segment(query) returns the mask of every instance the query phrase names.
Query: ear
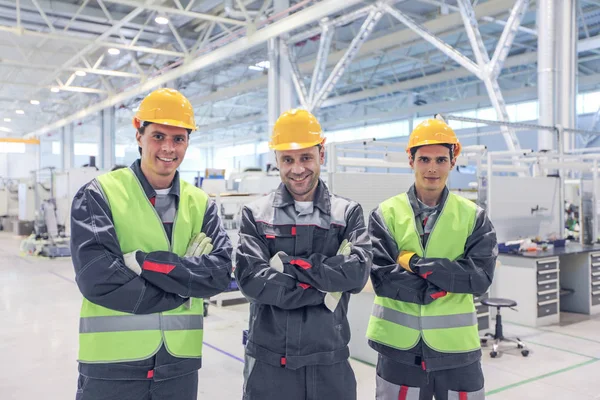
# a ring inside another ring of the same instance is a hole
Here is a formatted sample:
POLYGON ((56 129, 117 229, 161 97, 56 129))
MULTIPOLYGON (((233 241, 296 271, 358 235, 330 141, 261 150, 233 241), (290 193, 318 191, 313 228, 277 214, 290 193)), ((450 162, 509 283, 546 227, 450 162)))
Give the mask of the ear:
POLYGON ((453 169, 454 168, 456 164, 457 159, 456 157, 452 159, 451 162, 451 169, 453 169))
POLYGON ((139 131, 136 131, 136 141, 139 147, 142 147, 141 139, 142 137, 142 133, 141 135, 139 131))
POLYGON ((320 165, 324 165, 325 157, 325 148, 323 147, 321 147, 319 151, 319 155, 320 165))
POLYGON ((414 170, 414 160, 412 156, 412 155, 409 154, 408 156, 409 160, 409 164, 412 170, 413 168, 414 170))
POLYGON ((133 120, 133 124, 136 129, 139 129, 141 126, 141 121, 137 118, 134 117, 133 120))

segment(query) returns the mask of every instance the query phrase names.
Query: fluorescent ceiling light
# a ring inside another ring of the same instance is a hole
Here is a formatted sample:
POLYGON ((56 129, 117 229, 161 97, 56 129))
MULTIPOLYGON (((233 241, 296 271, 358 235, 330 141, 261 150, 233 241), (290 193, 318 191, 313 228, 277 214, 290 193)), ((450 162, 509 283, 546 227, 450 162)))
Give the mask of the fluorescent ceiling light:
POLYGON ((79 70, 74 73, 78 76, 83 77, 87 75, 85 71, 79 70))
POLYGON ((12 130, 8 128, 2 127, 0 127, 0 131, 9 133, 13 131, 12 130))
POLYGON ((49 90, 51 90, 51 92, 56 93, 60 92, 60 89, 57 87, 53 87, 49 90))
POLYGON ((108 51, 109 54, 112 55, 118 55, 120 54, 120 50, 116 48, 109 48, 108 51))
POLYGON ((14 111, 16 112, 16 114, 22 115, 26 113, 24 111, 19 109, 19 110, 14 111))
POLYGON ((4 122, 11 122, 11 118, 4 118, 4 122))
POLYGON ((37 100, 30 100, 30 104, 34 105, 38 105, 41 103, 37 100))
POLYGON ((168 18, 167 18, 163 16, 159 16, 155 18, 155 21, 157 24, 164 25, 168 24, 169 22, 168 18))
POLYGON ((267 60, 263 61, 261 61, 255 64, 248 67, 249 69, 257 71, 263 71, 270 68, 270 62, 267 60))

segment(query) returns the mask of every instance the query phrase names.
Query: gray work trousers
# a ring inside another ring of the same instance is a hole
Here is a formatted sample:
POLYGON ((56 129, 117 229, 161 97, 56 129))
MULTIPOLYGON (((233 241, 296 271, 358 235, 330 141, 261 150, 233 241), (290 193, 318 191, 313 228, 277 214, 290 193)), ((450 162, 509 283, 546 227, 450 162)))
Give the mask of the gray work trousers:
POLYGON ((398 363, 389 358, 379 354, 377 366, 376 387, 376 400, 432 400, 435 395, 436 400, 485 400, 484 379, 480 361, 478 361, 466 366, 444 370, 427 372, 417 366, 414 366, 398 363))
POLYGON ((196 400, 198 392, 198 372, 196 371, 188 374, 167 380, 155 381, 151 379, 145 380, 110 380, 90 378, 80 374, 78 379, 76 400, 170 400, 174 399, 181 400, 196 400))
POLYGON ((245 356, 243 400, 338 400, 356 400, 356 382, 353 370, 347 360, 333 365, 321 365, 307 366, 294 370, 286 368, 273 366, 259 361, 251 357, 245 356))

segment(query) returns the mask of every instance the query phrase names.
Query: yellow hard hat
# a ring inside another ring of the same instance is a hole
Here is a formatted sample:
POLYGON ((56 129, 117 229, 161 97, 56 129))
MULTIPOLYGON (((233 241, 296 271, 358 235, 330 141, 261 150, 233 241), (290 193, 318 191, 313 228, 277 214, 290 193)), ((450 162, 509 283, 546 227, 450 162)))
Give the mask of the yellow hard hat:
POLYGON ((135 128, 139 128, 143 122, 149 122, 166 125, 180 127, 192 130, 196 129, 194 117, 194 110, 189 100, 178 91, 173 89, 163 88, 152 92, 143 99, 133 120, 133 124, 135 128))
POLYGON ((420 146, 440 144, 449 144, 454 146, 453 156, 457 158, 461 151, 461 146, 455 132, 443 121, 436 119, 428 119, 415 127, 410 136, 406 151, 410 156, 411 149, 420 146))
POLYGON ((285 112, 279 117, 275 123, 269 145, 271 149, 280 151, 285 150, 292 150, 309 148, 324 143, 325 139, 320 124, 313 114, 306 110, 300 109, 292 109, 285 112))

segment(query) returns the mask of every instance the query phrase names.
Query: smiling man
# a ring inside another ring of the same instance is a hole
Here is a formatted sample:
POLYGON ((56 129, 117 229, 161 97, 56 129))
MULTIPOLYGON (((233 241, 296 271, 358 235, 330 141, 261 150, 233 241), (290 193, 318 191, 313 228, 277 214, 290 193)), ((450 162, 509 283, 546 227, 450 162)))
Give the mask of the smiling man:
POLYGON ((128 168, 121 168, 100 176, 80 189, 73 201, 71 216, 71 249, 77 284, 84 297, 81 311, 79 343, 79 377, 76 399, 82 400, 122 399, 159 400, 168 399, 195 400, 198 392, 198 370, 201 365, 203 330, 203 299, 222 292, 229 285, 231 270, 231 244, 219 218, 216 206, 203 191, 180 179, 177 169, 183 160, 189 143, 189 136, 195 125, 192 105, 180 92, 170 89, 160 89, 151 93, 143 100, 133 121, 141 157, 128 168))
POLYGON ((383 202, 370 214, 369 231, 373 244, 373 264, 371 275, 376 297, 367 332, 370 346, 378 352, 376 400, 432 400, 464 399, 473 400, 484 399, 484 379, 480 363, 481 354, 473 295, 485 293, 491 284, 497 255, 496 235, 493 226, 483 210, 470 201, 449 192, 446 186, 448 176, 461 150, 461 146, 453 130, 443 120, 431 119, 418 125, 410 135, 407 151, 416 182, 408 191, 383 202))
POLYGON ((325 158, 324 139, 320 125, 309 111, 295 109, 282 114, 275 124, 269 146, 275 153, 282 183, 276 191, 243 208, 235 273, 240 289, 251 302, 249 331, 244 372, 244 400, 356 399, 356 379, 348 361, 350 328, 346 317, 350 293, 358 293, 367 281, 371 256, 371 245, 364 222, 362 209, 357 203, 331 194, 319 176, 325 158))

